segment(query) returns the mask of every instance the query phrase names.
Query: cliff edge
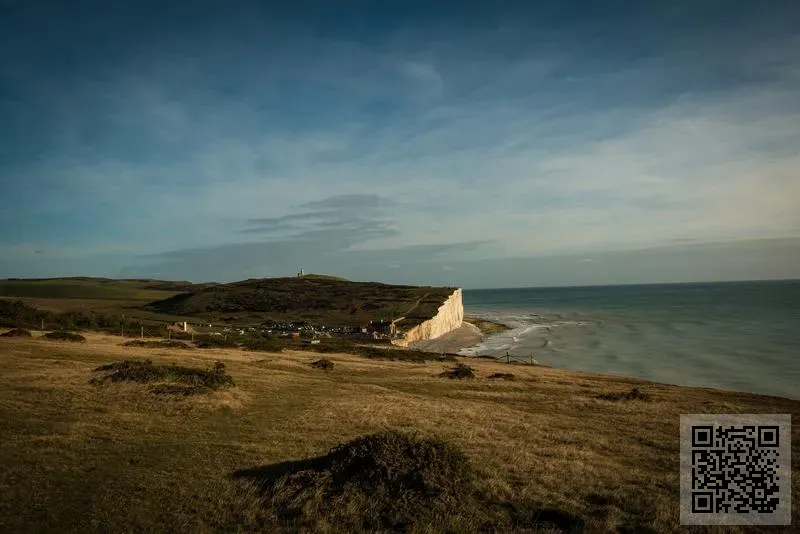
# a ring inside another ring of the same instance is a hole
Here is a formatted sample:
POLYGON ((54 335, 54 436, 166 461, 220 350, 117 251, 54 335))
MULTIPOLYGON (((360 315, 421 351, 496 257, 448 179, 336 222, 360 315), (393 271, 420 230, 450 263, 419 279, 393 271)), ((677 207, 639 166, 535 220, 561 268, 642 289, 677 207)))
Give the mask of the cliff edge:
POLYGON ((462 289, 458 288, 452 293, 438 309, 437 313, 431 318, 405 331, 402 328, 402 318, 395 321, 399 332, 403 334, 402 338, 393 340, 393 344, 405 347, 414 342, 435 339, 462 326, 464 314, 462 295, 462 289))

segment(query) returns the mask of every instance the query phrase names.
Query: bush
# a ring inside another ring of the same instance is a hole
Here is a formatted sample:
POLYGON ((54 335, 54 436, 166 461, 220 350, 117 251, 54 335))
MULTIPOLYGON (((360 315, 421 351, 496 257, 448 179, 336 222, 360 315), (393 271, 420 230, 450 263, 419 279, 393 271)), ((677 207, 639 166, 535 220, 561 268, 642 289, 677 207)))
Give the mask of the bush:
POLYGON ((334 365, 332 361, 323 358, 312 362, 310 365, 314 368, 321 369, 328 371, 333 369, 334 365))
POLYGON ((4 333, 0 335, 0 337, 32 337, 31 332, 25 329, 19 328, 15 328, 4 333))
POLYGON ((505 373, 497 372, 487 377, 491 379, 514 380, 515 376, 511 373, 505 373))
POLYGON ((295 463, 289 466, 288 473, 271 479, 259 477, 259 472, 238 472, 237 476, 252 476, 261 482, 267 505, 274 507, 278 517, 286 526, 313 531, 324 529, 324 525, 335 525, 345 532, 406 531, 416 525, 431 523, 449 523, 454 513, 463 512, 472 515, 474 474, 467 457, 457 448, 439 439, 425 439, 398 432, 385 432, 359 438, 334 448, 325 456, 295 463))
POLYGON ((95 368, 94 372, 106 372, 105 376, 93 378, 92 384, 98 384, 108 381, 112 382, 131 381, 140 383, 163 382, 152 389, 152 393, 161 394, 179 392, 183 395, 201 393, 210 390, 214 390, 234 385, 233 378, 225 373, 225 365, 221 362, 215 362, 214 367, 210 369, 203 369, 172 365, 156 365, 150 360, 124 360, 95 368))
POLYGON ((333 448, 324 456, 254 468, 233 473, 235 477, 249 479, 261 494, 259 501, 287 532, 562 532, 582 532, 584 526, 581 519, 559 510, 538 509, 527 501, 508 502, 490 498, 480 487, 481 478, 473 468, 469 459, 458 447, 438 438, 427 438, 411 433, 386 431, 358 438, 333 448))
POLYGON ((470 379, 475 377, 474 370, 469 366, 465 364, 459 363, 452 368, 440 374, 439 376, 452 379, 461 379, 468 378, 470 379))
POLYGON ((42 338, 49 340, 65 341, 74 342, 84 342, 87 340, 81 335, 70 332, 62 331, 56 331, 54 332, 50 332, 43 335, 42 338))
POLYGON ((151 340, 147 341, 143 340, 133 340, 123 343, 123 346, 147 348, 168 348, 189 349, 193 348, 188 345, 179 341, 166 340, 158 341, 151 340))
POLYGON ((220 336, 208 336, 197 340, 195 343, 196 348, 206 349, 213 348, 238 348, 238 344, 232 340, 228 340, 220 336))
POLYGON ((641 392, 638 388, 634 388, 627 392, 619 392, 602 394, 598 396, 599 399, 612 401, 627 400, 635 400, 650 401, 651 399, 647 393, 641 392))

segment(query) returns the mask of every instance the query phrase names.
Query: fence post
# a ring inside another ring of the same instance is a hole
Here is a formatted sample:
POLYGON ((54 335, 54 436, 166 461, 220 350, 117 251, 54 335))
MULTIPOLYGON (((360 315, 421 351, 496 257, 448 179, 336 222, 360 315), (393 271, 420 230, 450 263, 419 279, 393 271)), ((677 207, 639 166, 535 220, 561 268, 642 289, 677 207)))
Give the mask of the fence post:
POLYGON ((143 325, 141 328, 141 336, 140 336, 142 340, 144 338, 143 325))
POLYGON ((510 357, 509 352, 506 353, 507 363, 510 363, 510 357))
POLYGON ((168 329, 168 340, 171 340, 171 331, 172 330, 168 329))

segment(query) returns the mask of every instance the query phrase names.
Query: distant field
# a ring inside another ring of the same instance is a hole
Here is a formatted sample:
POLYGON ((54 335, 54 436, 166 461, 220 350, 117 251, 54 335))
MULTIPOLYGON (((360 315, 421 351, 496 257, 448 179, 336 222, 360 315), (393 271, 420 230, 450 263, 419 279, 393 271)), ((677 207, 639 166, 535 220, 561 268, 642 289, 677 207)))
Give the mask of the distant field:
POLYGON ((91 311, 100 312, 107 312, 141 305, 143 301, 137 300, 90 299, 76 298, 51 298, 29 297, 0 296, 1 300, 21 301, 28 305, 44 311, 57 313, 70 312, 87 312, 91 311))
POLYGON ((50 280, 0 280, 0 297, 23 297, 43 299, 78 299, 86 301, 97 300, 134 301, 140 304, 164 299, 175 295, 179 292, 143 288, 150 282, 144 281, 108 281, 100 279, 54 279, 50 280))

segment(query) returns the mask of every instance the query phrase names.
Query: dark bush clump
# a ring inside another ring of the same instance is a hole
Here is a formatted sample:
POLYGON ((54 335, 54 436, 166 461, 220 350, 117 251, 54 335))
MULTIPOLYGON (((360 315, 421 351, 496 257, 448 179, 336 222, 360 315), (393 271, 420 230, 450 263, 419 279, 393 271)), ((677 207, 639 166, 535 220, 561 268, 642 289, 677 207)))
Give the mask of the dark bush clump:
POLYGON ((32 337, 31 332, 25 329, 19 328, 15 328, 4 333, 0 335, 2 337, 32 337))
POLYGON ((127 381, 142 383, 158 382, 152 390, 156 394, 178 393, 185 395, 205 392, 209 390, 214 390, 235 385, 232 377, 225 373, 225 365, 221 362, 215 362, 214 367, 210 369, 203 369, 172 365, 156 365, 150 360, 126 360, 101 366, 95 369, 96 372, 106 372, 105 376, 93 378, 92 383, 99 384, 108 381, 114 382, 127 381))
POLYGON ((324 456, 237 471, 234 477, 249 480, 262 495, 260 501, 281 526, 292 532, 548 532, 555 531, 578 532, 584 530, 581 519, 559 510, 538 509, 527 501, 509 502, 491 498, 480 486, 481 480, 468 458, 458 447, 441 439, 394 431, 387 431, 358 438, 333 448, 324 456))
POLYGON ((81 335, 70 332, 62 331, 56 331, 47 333, 42 336, 43 339, 52 340, 75 342, 84 342, 87 340, 81 335))
POLYGON ((332 370, 335 364, 331 361, 323 358, 312 362, 310 365, 315 368, 327 370, 332 370))
POLYGON ((231 340, 228 340, 222 337, 216 336, 209 336, 198 340, 195 342, 195 346, 202 349, 221 348, 238 348, 238 344, 231 340))
POLYGON ((285 528, 287 532, 420 532, 582 532, 584 524, 580 518, 559 510, 538 508, 527 501, 506 501, 493 498, 481 487, 481 478, 473 468, 467 456, 456 446, 441 439, 394 431, 386 431, 354 439, 331 449, 327 455, 236 471, 233 476, 250 481, 250 488, 260 491, 259 501, 278 524, 270 531, 285 528))
POLYGON ((474 370, 469 366, 465 364, 459 363, 452 368, 440 374, 439 376, 452 379, 475 378, 474 370))
POLYGON ((641 392, 638 388, 634 388, 627 392, 619 392, 602 394, 598 396, 599 399, 612 401, 627 400, 635 400, 650 401, 651 399, 647 393, 641 392))
POLYGON ((278 520, 286 526, 296 527, 303 531, 330 530, 330 526, 349 532, 408 531, 423 525, 436 525, 441 527, 433 531, 442 531, 448 523, 463 521, 464 515, 475 516, 474 483, 476 478, 467 457, 457 448, 443 441, 397 432, 385 432, 359 438, 334 448, 327 455, 303 461, 237 472, 235 476, 250 478, 260 483, 269 506, 274 507, 278 520))
POLYGON ((124 346, 147 348, 169 348, 190 349, 190 346, 182 342, 178 341, 167 340, 157 341, 134 340, 123 343, 124 346))
POLYGON ((488 376, 489 379, 491 379, 514 380, 515 376, 511 373, 503 373, 499 372, 488 376))

